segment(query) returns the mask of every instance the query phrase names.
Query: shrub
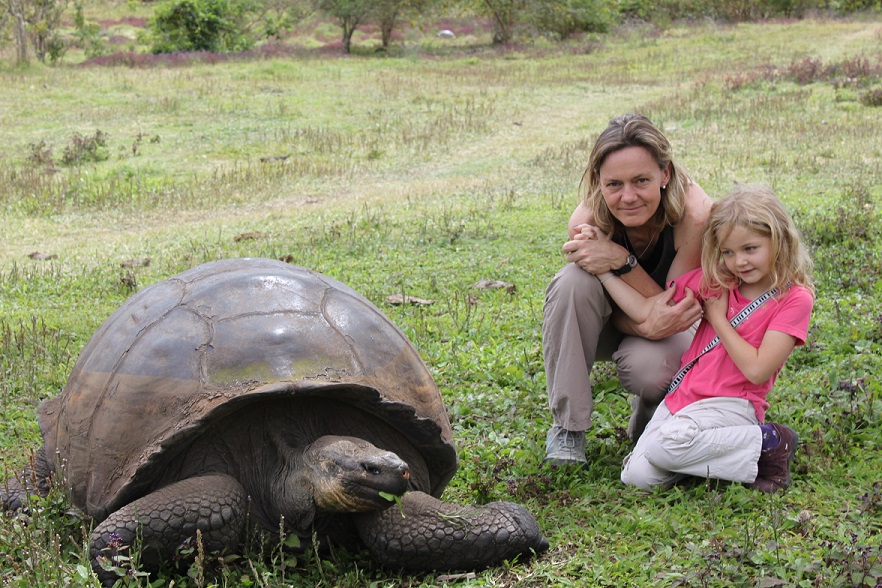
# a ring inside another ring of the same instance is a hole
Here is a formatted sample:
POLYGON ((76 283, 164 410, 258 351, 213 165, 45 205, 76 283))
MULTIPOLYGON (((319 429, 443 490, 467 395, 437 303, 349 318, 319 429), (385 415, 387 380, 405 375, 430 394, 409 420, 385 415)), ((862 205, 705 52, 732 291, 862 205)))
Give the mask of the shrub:
POLYGON ((157 7, 151 29, 153 40, 152 53, 190 52, 197 51, 220 52, 239 51, 251 48, 255 41, 249 33, 248 18, 253 12, 256 6, 252 0, 168 0, 157 7))
POLYGON ((56 33, 47 38, 45 42, 46 55, 49 57, 50 63, 54 65, 60 63, 66 53, 68 48, 61 36, 56 33))
POLYGON ((789 67, 789 77, 796 83, 800 85, 807 85, 825 77, 826 73, 826 69, 822 61, 819 59, 808 56, 801 60, 792 62, 789 67))
POLYGON ((52 150, 46 143, 44 139, 37 143, 29 144, 30 153, 27 159, 33 166, 54 168, 54 160, 52 150))
POLYGON ((875 87, 859 94, 859 102, 865 106, 874 107, 882 106, 882 87, 875 87))
POLYGON ((668 23, 672 21, 697 19, 716 16, 716 12, 710 0, 622 0, 619 5, 621 15, 624 19, 651 22, 657 24, 668 23))
POLYGON ((100 33, 101 28, 98 24, 87 20, 84 14, 82 4, 78 2, 75 4, 74 25, 74 33, 75 45, 82 49, 88 58, 107 54, 109 49, 102 39, 100 33))
POLYGON ((773 16, 798 17, 803 15, 811 8, 822 8, 821 3, 815 0, 621 0, 619 7, 623 18, 648 21, 660 26, 673 21, 696 20, 708 18, 732 22, 756 21, 773 16))
POLYGON ((74 134, 69 145, 65 147, 61 162, 66 165, 76 165, 88 162, 97 162, 106 160, 109 156, 106 148, 107 134, 97 129, 93 136, 82 136, 77 133, 74 134))
MULTIPOLYGON (((18 7, 14 10, 12 9, 17 3, 9 3, 9 15, 16 14, 16 18, 23 18, 27 23, 28 35, 34 48, 37 58, 43 63, 48 55, 53 64, 62 58, 66 47, 59 34, 59 30, 66 5, 65 0, 41 0, 28 3, 18 3, 18 7)), ((3 21, 5 25, 6 18, 3 21)))
POLYGON ((615 22, 617 17, 616 8, 607 0, 545 0, 547 1, 533 3, 528 18, 536 28, 557 38, 562 39, 578 32, 594 32, 603 33, 608 31, 615 22))

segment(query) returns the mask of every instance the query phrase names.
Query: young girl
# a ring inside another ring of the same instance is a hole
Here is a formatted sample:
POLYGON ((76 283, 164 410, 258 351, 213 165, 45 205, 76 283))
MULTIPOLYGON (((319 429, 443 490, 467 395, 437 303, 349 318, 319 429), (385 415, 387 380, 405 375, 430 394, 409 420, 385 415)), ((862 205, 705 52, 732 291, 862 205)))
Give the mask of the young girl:
MULTIPOLYGON (((804 344, 813 303, 813 288, 810 276, 811 262, 789 214, 776 196, 765 186, 741 185, 712 206, 702 249, 702 267, 687 273, 669 286, 676 289, 674 300, 681 299, 689 288, 703 304, 704 316, 667 395, 623 465, 622 482, 647 490, 658 485, 670 485, 688 475, 736 481, 763 492, 774 492, 790 486, 789 468, 799 439, 791 428, 775 423, 763 424, 769 391, 794 346, 804 344), (730 323, 740 313, 742 322, 730 323)), ((636 322, 649 307, 644 297, 612 273, 597 276, 611 297, 636 322)))

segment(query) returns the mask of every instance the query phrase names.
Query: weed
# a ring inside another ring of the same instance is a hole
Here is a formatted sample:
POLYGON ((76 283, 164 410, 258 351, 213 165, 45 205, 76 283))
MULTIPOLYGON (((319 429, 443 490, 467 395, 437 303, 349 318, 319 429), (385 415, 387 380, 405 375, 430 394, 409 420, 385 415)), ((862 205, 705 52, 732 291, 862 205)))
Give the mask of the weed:
POLYGON ((877 107, 882 106, 882 87, 877 86, 866 90, 860 93, 859 100, 862 105, 870 107, 877 107))
POLYGON ((846 242, 864 242, 875 239, 880 233, 877 208, 870 189, 865 184, 853 184, 849 189, 840 195, 838 199, 820 211, 797 211, 796 216, 800 230, 809 245, 813 247, 840 245, 846 242))
MULTIPOLYGON (((73 553, 82 561, 88 562, 88 545, 89 525, 76 510, 72 508, 63 483, 54 483, 48 486, 48 494, 44 497, 33 495, 28 496, 24 511, 15 518, 4 521, 0 528, 0 561, 5 562, 0 567, 0 582, 5 586, 69 585, 76 578, 77 585, 98 587, 97 579, 87 565, 75 561, 69 564, 67 555, 73 553)), ((63 480, 63 470, 56 479, 63 480)))
MULTIPOLYGON (((835 88, 852 87, 864 87, 874 83, 882 76, 882 59, 871 60, 863 56, 853 56, 838 62, 825 63, 818 57, 806 56, 800 59, 795 60, 785 67, 780 67, 770 64, 765 64, 747 72, 741 71, 726 76, 725 83, 730 90, 736 91, 746 87, 754 87, 761 82, 773 82, 781 80, 789 80, 801 86, 826 82, 835 88)), ((862 94, 872 94, 871 89, 862 94)))
POLYGON ((33 317, 27 321, 22 320, 12 323, 0 319, 0 405, 7 407, 9 402, 34 400, 45 386, 58 382, 70 365, 75 352, 72 348, 70 336, 57 327, 50 327, 43 318, 33 317))
POLYGON ((71 166, 91 162, 98 162, 106 160, 109 156, 106 149, 107 138, 107 134, 98 129, 93 136, 85 136, 75 133, 71 139, 69 144, 65 147, 61 162, 66 165, 71 166))
POLYGON ((54 167, 54 161, 52 149, 46 143, 44 139, 39 142, 30 144, 29 147, 30 154, 28 157, 28 162, 34 166, 52 168, 54 167))
POLYGON ((785 75, 800 85, 806 85, 816 81, 826 74, 823 62, 819 59, 808 56, 798 61, 792 62, 788 68, 785 75))

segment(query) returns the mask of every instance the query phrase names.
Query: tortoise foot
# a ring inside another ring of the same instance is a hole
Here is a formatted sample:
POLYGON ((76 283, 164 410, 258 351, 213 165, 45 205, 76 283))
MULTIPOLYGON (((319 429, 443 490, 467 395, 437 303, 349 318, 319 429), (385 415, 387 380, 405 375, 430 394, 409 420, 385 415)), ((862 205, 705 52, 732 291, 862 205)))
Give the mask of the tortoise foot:
POLYGON ((239 548, 244 533, 247 507, 247 496, 239 483, 233 478, 223 475, 207 475, 178 482, 162 488, 116 511, 94 528, 90 540, 90 556, 93 568, 105 586, 111 586, 137 563, 138 571, 156 572, 162 563, 172 561, 179 556, 180 550, 201 543, 201 549, 206 553, 229 551, 239 548))
POLYGON ((450 570, 477 570, 519 557, 529 558, 548 549, 548 542, 543 536, 535 519, 523 506, 508 502, 496 502, 477 507, 448 504, 422 492, 412 492, 403 496, 400 506, 393 506, 381 512, 361 516, 356 520, 362 540, 380 562, 388 567, 403 568, 415 571, 450 570))

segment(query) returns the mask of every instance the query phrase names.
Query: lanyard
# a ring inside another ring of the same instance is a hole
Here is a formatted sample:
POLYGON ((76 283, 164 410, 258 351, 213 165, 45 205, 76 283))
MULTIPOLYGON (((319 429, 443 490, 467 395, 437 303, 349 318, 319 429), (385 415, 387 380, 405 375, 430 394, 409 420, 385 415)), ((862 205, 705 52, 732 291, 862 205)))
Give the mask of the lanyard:
MULTIPOLYGON (((761 306, 768 300, 778 294, 780 291, 776 288, 765 292, 759 297, 754 300, 734 317, 729 321, 733 328, 737 328, 746 318, 761 306)), ((666 394, 670 394, 678 388, 687 373, 695 364, 701 356, 708 352, 720 343, 720 338, 716 335, 697 356, 681 368, 672 380, 666 394)))

